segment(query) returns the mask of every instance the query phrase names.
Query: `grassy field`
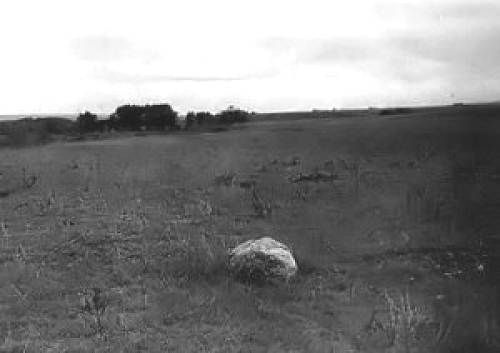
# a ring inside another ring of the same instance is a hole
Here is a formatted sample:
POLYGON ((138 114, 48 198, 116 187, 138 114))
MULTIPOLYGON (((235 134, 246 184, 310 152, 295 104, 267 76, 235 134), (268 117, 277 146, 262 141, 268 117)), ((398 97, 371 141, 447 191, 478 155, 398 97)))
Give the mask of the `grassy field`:
POLYGON ((370 114, 341 118, 260 119, 219 133, 185 133, 51 144, 36 147, 0 149, 0 352, 459 352, 498 352, 500 348, 500 294, 498 284, 500 237, 500 124, 498 107, 464 107, 379 116, 370 114), (290 284, 258 287, 235 282, 225 272, 226 251, 243 240, 268 235, 287 244, 295 251, 301 271, 290 284))

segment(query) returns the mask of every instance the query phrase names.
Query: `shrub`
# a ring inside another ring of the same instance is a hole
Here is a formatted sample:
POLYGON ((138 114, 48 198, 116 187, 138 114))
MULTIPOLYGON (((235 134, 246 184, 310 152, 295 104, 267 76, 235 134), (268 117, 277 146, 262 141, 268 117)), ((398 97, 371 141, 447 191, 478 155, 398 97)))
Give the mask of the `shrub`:
POLYGON ((51 141, 53 135, 68 135, 74 133, 76 130, 76 124, 71 120, 63 118, 49 117, 45 118, 39 118, 35 119, 31 118, 26 118, 4 124, 2 131, 4 138, 2 142, 6 145, 19 146, 38 144, 51 141))
POLYGON ((412 110, 411 108, 399 107, 397 108, 390 108, 382 109, 379 111, 379 115, 393 115, 404 114, 408 114, 412 112, 412 110))
POLYGON ((31 126, 27 126, 23 124, 14 124, 6 136, 5 143, 6 145, 15 146, 24 146, 44 143, 51 140, 49 135, 46 130, 42 129, 38 127, 31 126))

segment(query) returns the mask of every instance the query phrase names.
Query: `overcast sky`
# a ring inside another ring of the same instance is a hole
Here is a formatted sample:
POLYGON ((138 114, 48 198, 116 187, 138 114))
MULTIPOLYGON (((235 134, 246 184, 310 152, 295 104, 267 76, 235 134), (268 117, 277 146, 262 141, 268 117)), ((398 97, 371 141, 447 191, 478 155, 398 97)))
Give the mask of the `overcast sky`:
POLYGON ((344 107, 428 104, 496 100, 500 99, 500 1, 466 0, 363 1, 225 0, 120 1, 100 0, 13 0, 0 3, 0 114, 95 111, 105 113, 124 103, 169 102, 177 111, 223 109, 230 104, 256 111, 268 111, 344 107))

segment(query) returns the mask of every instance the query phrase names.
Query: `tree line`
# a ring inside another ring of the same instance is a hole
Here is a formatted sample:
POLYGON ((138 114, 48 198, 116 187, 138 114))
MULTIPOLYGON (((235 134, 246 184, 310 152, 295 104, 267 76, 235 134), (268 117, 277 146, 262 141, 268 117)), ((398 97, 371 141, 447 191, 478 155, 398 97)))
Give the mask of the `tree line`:
POLYGON ((27 117, 17 120, 0 122, 0 146, 23 146, 44 143, 57 140, 64 136, 71 138, 84 138, 83 134, 102 133, 117 131, 174 131, 182 129, 189 130, 204 129, 225 130, 225 126, 235 123, 248 121, 253 114, 232 106, 216 114, 208 112, 190 112, 182 118, 169 104, 156 104, 136 105, 128 104, 120 106, 110 115, 103 117, 88 111, 79 114, 76 121, 62 117, 27 117))
MULTIPOLYGON (((114 130, 119 131, 153 131, 176 130, 181 129, 179 118, 179 114, 168 104, 158 104, 134 105, 128 104, 117 107, 114 112, 104 119, 99 119, 97 115, 87 111, 80 114, 77 118, 77 125, 80 132, 101 132, 114 130)), ((232 106, 216 114, 208 112, 188 112, 185 117, 184 122, 184 129, 191 129, 197 126, 214 125, 226 125, 241 122, 245 122, 249 120, 251 114, 246 111, 232 106)))

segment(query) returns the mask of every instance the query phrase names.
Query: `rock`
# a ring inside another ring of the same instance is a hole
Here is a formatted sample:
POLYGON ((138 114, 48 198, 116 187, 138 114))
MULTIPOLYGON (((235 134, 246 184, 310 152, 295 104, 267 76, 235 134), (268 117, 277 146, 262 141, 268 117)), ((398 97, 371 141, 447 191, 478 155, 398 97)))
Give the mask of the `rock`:
POLYGON ((296 274, 298 267, 290 249, 285 245, 269 237, 264 237, 259 239, 249 240, 239 245, 230 251, 229 266, 230 271, 237 279, 249 282, 254 282, 261 283, 271 281, 278 279, 287 281, 296 274))

